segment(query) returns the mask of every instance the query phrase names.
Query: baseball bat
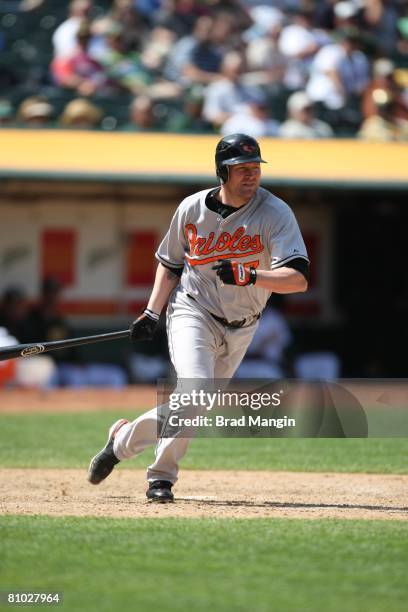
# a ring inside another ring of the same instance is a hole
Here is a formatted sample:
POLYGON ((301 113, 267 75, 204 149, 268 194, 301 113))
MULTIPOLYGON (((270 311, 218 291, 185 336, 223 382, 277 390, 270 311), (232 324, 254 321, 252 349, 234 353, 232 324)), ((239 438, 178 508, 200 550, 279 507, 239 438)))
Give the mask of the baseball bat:
POLYGON ((129 338, 130 330, 126 330, 113 332, 69 339, 39 343, 26 344, 22 344, 6 347, 0 347, 0 361, 23 357, 27 357, 48 352, 55 350, 105 341, 129 338))

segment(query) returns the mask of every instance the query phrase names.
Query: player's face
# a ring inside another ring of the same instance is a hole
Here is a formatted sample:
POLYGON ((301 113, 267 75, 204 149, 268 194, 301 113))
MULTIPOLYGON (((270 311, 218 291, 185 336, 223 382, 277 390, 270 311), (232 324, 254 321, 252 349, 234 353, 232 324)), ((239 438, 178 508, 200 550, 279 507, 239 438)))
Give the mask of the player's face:
POLYGON ((226 190, 239 203, 243 204, 252 198, 259 186, 261 175, 260 163, 256 162, 248 162, 229 167, 229 177, 227 183, 225 184, 226 190))

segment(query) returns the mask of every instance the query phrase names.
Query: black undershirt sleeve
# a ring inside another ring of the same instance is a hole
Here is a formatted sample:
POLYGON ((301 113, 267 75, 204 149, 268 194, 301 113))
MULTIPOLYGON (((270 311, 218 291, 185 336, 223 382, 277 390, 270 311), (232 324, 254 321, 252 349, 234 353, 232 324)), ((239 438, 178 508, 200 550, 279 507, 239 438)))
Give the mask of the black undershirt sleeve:
POLYGON ((183 268, 176 268, 169 266, 171 265, 167 265, 161 261, 160 262, 165 268, 169 270, 173 273, 180 278, 183 272, 183 268))
MULTIPOLYGON (((309 283, 310 277, 309 264, 305 259, 301 258, 295 258, 286 263, 281 267, 285 267, 289 268, 294 269, 302 274, 309 283)), ((276 269, 278 268, 273 268, 276 269)))

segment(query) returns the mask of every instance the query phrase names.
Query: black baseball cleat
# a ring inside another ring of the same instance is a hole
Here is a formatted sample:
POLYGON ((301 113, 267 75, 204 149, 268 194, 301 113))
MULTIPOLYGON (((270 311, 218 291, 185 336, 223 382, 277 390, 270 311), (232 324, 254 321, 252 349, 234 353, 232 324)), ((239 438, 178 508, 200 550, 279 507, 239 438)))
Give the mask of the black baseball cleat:
POLYGON ((146 496, 149 502, 162 503, 170 503, 174 502, 174 496, 171 490, 173 484, 168 481, 158 480, 150 483, 147 491, 146 496))
POLYGON ((109 476, 116 464, 120 462, 120 461, 115 455, 113 451, 113 445, 116 432, 125 424, 129 422, 125 419, 119 419, 109 428, 108 441, 104 448, 93 457, 90 463, 88 471, 88 481, 93 484, 97 485, 109 476))

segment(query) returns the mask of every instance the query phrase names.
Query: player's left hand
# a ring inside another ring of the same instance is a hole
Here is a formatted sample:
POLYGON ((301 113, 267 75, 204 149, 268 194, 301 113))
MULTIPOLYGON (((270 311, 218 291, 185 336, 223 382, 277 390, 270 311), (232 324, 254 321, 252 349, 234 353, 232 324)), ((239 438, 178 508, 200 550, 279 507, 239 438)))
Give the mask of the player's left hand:
POLYGON ((229 260, 219 260, 212 268, 217 274, 223 283, 228 284, 241 286, 245 286, 249 284, 255 284, 256 278, 256 273, 255 268, 247 268, 241 263, 229 260))
POLYGON ((147 309, 145 309, 141 315, 131 324, 130 329, 130 341, 151 340, 157 328, 159 319, 159 315, 147 309))

